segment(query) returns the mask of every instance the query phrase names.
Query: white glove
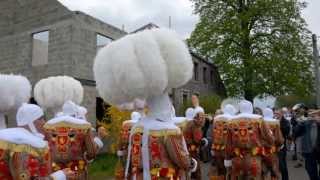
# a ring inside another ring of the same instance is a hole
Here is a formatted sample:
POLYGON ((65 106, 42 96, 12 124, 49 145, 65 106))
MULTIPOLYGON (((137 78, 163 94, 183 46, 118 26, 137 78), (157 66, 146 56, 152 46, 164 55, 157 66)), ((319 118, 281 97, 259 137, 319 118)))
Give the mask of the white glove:
POLYGON ((195 172, 197 169, 198 164, 196 160, 193 158, 191 159, 193 163, 193 168, 192 166, 191 172, 195 172))
POLYGON ((117 156, 120 157, 124 156, 124 151, 118 150, 117 152, 117 156))
POLYGON ((215 154, 213 150, 210 151, 210 152, 213 157, 215 154))
POLYGON ((60 171, 57 171, 51 174, 50 176, 55 180, 66 180, 67 179, 66 176, 62 170, 58 170, 60 171))
POLYGON ((95 137, 94 140, 94 141, 100 149, 101 148, 102 148, 104 144, 103 143, 99 137, 95 137))
POLYGON ((231 167, 232 165, 232 160, 224 160, 224 166, 227 167, 231 167))
POLYGON ((204 146, 203 144, 204 147, 208 146, 208 140, 206 138, 202 138, 201 141, 204 142, 204 146))

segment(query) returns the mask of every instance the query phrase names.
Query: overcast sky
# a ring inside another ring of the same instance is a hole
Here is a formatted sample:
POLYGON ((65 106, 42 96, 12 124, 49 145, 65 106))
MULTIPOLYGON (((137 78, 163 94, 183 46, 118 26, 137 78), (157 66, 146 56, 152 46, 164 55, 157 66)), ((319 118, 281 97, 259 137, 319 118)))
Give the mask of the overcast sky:
MULTIPOLYGON (((172 19, 172 28, 174 29, 184 37, 188 37, 194 28, 198 20, 198 17, 192 14, 193 10, 191 0, 58 0, 72 10, 79 10, 120 28, 124 25, 126 31, 130 32, 150 22, 152 22, 162 27, 168 27, 169 23, 169 15, 172 19)), ((319 36, 320 36, 320 0, 305 0, 309 3, 308 8, 303 11, 303 15, 307 22, 311 31, 319 36)))

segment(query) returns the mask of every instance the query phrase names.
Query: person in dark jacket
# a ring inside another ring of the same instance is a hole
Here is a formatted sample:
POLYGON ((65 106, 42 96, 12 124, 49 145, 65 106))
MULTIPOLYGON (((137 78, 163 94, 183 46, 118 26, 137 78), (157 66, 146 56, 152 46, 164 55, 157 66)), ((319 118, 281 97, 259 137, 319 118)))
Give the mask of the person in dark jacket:
POLYGON ((280 119, 280 126, 281 132, 283 136, 284 140, 284 142, 283 146, 278 153, 279 164, 279 168, 281 173, 282 180, 289 180, 287 164, 286 158, 287 154, 287 142, 289 138, 291 126, 290 123, 291 122, 284 117, 286 112, 282 111, 276 111, 275 113, 276 119, 280 119))
POLYGON ((293 136, 294 138, 301 137, 301 147, 299 147, 305 160, 305 168, 309 176, 309 180, 319 180, 318 168, 317 159, 317 154, 316 152, 317 146, 318 128, 317 121, 314 116, 308 116, 308 109, 306 106, 299 104, 301 105, 295 105, 299 107, 294 107, 295 112, 297 115, 297 124, 294 129, 293 132, 293 136))

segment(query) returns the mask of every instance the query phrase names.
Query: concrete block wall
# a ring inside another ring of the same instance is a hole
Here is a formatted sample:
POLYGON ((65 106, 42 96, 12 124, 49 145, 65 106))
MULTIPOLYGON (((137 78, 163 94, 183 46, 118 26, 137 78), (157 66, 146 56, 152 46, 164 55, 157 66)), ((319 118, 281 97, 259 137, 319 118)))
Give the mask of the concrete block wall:
MULTIPOLYGON (((93 69, 92 69, 94 58, 96 54, 96 48, 97 34, 103 35, 115 40, 120 38, 127 34, 127 33, 113 26, 78 11, 74 12, 70 11, 56 0, 0 0, 0 73, 16 73, 27 76, 33 85, 42 78, 50 76, 63 75, 67 75, 87 81, 93 81, 93 69), (32 66, 32 34, 46 30, 49 30, 48 65, 32 66)), ((178 107, 182 104, 182 93, 188 90, 190 97, 193 92, 201 94, 208 94, 214 92, 222 92, 224 89, 219 88, 221 83, 218 72, 214 68, 215 74, 215 84, 210 83, 210 70, 215 67, 195 56, 193 60, 199 64, 198 77, 198 81, 191 80, 187 85, 176 90, 174 94, 175 106, 178 107), (207 66, 208 84, 203 84, 202 71, 203 66, 207 66)), ((96 98, 98 96, 94 85, 90 85, 84 84, 85 93, 82 105, 88 107, 88 118, 91 122, 95 122, 96 98)))

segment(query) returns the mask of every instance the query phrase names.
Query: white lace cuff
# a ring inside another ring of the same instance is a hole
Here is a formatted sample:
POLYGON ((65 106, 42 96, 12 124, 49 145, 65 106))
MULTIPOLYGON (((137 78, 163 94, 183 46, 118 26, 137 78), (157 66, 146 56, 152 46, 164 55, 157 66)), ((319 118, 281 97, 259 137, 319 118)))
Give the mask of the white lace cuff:
POLYGON ((102 148, 104 144, 103 143, 100 138, 96 137, 94 139, 95 144, 96 143, 99 148, 102 148))
POLYGON ((231 167, 232 165, 232 160, 224 160, 224 166, 227 167, 231 167))
POLYGON ((200 139, 205 143, 204 146, 204 147, 208 146, 208 142, 209 143, 207 139, 205 138, 200 139))
POLYGON ((124 156, 124 151, 118 150, 117 152, 117 156, 120 156, 118 157, 124 156))
POLYGON ((193 168, 192 166, 191 172, 195 172, 197 170, 198 162, 193 158, 191 159, 193 163, 193 168))
POLYGON ((66 176, 62 170, 58 170, 60 171, 57 171, 51 174, 50 176, 55 180, 66 180, 67 179, 66 176))

